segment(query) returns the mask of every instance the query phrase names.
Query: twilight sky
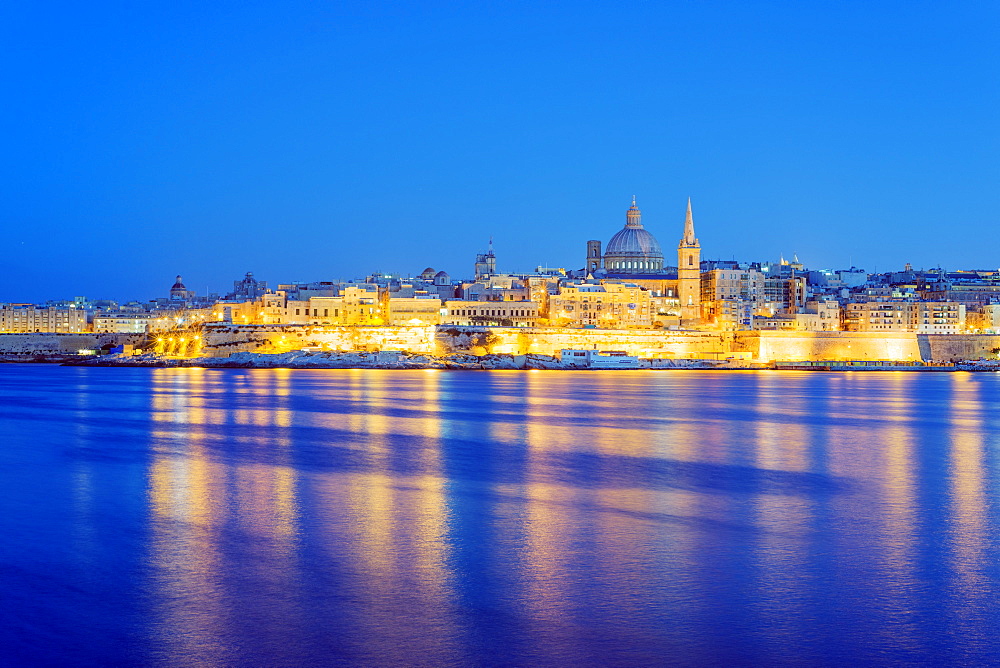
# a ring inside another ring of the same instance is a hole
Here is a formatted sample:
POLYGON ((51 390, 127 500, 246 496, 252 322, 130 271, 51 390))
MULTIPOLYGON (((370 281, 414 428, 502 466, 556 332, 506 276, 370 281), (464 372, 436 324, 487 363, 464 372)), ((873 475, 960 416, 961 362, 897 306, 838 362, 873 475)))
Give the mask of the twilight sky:
POLYGON ((0 194, 5 264, 0 275, 0 301, 40 301, 77 295, 125 300, 163 296, 179 272, 190 289, 225 292, 248 269, 269 283, 350 278, 377 271, 415 274, 428 265, 462 278, 493 234, 500 270, 527 271, 538 265, 581 268, 587 239, 607 239, 623 225, 632 194, 670 260, 682 231, 686 197, 691 196, 704 258, 771 260, 794 253, 813 268, 863 267, 871 271, 903 267, 1000 268, 1000 248, 994 236, 1000 214, 1000 3, 990 2, 450 2, 239 2, 8 2, 0 10, 0 123, 3 129, 0 194))

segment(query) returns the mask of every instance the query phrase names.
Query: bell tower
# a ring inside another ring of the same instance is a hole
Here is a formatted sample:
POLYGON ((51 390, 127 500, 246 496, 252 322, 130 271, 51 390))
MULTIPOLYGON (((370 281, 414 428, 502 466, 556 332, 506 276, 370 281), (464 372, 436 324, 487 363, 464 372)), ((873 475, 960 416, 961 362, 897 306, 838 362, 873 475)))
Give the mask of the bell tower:
POLYGON ((680 301, 682 323, 691 323, 701 319, 700 262, 700 242, 695 236, 690 197, 688 199, 683 238, 678 245, 678 297, 680 301))
POLYGON ((601 244, 601 240, 588 240, 587 245, 586 272, 590 274, 601 269, 602 263, 601 244))

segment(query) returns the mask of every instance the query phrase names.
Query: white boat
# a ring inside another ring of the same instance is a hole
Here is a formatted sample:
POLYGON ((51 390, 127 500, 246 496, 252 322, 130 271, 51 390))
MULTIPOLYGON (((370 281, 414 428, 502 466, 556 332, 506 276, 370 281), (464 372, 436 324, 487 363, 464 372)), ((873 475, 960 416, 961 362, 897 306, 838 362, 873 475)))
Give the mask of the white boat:
POLYGON ((640 368, 638 357, 628 355, 625 351, 570 350, 572 349, 560 350, 560 361, 567 366, 592 369, 635 369, 640 368))

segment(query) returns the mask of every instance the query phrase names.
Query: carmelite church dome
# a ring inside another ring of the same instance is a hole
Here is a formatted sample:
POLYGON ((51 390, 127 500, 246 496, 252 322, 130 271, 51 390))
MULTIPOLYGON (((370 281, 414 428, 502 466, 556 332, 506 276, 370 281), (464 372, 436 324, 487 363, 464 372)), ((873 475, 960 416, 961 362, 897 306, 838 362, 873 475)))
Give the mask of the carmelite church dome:
POLYGON ((614 235, 609 242, 604 253, 604 266, 607 271, 613 273, 660 273, 663 269, 663 254, 659 244, 653 235, 644 228, 641 222, 641 213, 633 199, 632 205, 627 212, 627 221, 625 227, 614 235))

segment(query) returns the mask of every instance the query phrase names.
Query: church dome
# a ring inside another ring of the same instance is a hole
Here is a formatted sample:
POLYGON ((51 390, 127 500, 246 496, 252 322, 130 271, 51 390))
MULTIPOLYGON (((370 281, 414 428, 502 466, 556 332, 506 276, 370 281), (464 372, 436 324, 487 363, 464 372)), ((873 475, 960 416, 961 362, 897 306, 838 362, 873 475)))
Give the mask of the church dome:
POLYGON ((662 260, 663 256, 660 245, 652 234, 643 228, 632 228, 626 227, 615 234, 606 246, 605 256, 655 256, 662 260))
POLYGON ((188 291, 182 281, 182 277, 178 275, 175 282, 171 288, 169 293, 171 299, 187 299, 193 297, 195 293, 188 291))
POLYGON ((652 234, 644 228, 641 222, 641 213, 633 199, 632 206, 627 210, 627 224, 610 239, 604 254, 604 265, 606 270, 612 273, 658 273, 662 271, 664 258, 660 245, 652 234))

